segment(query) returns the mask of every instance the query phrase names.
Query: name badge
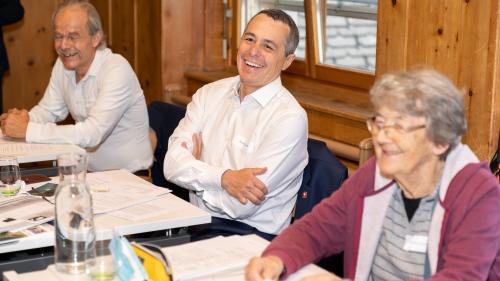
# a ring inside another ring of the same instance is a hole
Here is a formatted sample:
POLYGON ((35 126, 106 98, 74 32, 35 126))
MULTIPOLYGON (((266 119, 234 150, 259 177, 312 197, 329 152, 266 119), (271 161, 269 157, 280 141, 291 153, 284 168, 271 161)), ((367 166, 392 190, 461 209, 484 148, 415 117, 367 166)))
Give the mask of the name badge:
POLYGON ((404 244, 403 248, 405 251, 422 253, 426 253, 427 249, 428 236, 420 235, 406 235, 404 244))

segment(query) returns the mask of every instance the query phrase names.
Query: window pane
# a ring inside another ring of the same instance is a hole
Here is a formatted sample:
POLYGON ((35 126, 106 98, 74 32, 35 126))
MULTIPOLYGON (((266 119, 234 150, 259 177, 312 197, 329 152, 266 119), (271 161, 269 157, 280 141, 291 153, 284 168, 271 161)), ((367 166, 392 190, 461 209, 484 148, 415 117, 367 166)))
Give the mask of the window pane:
POLYGON ((322 51, 320 57, 320 63, 371 71, 375 71, 376 49, 376 20, 377 0, 328 0, 327 5, 326 18, 324 22, 325 31, 318 34, 325 34, 320 43, 322 51))
POLYGON ((284 11, 291 16, 297 25, 299 30, 299 43, 296 51, 295 52, 296 57, 300 59, 305 59, 306 32, 306 28, 304 6, 303 0, 285 0, 287 1, 279 0, 248 0, 246 1, 241 1, 242 5, 241 10, 242 10, 240 35, 243 34, 244 29, 247 23, 253 15, 257 14, 261 9, 275 8, 280 9, 284 11))

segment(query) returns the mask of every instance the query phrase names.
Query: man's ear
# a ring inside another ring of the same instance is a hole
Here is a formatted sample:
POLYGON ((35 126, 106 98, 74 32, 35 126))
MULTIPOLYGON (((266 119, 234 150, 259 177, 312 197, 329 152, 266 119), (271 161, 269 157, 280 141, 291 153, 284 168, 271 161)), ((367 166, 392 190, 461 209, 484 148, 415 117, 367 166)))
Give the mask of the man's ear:
POLYGON ((92 44, 94 48, 97 48, 101 41, 103 37, 103 34, 101 30, 100 30, 96 32, 97 33, 92 36, 92 44))
POLYGON ((281 70, 283 71, 287 69, 291 64, 294 60, 296 56, 294 55, 296 54, 289 54, 286 58, 282 68, 281 70))

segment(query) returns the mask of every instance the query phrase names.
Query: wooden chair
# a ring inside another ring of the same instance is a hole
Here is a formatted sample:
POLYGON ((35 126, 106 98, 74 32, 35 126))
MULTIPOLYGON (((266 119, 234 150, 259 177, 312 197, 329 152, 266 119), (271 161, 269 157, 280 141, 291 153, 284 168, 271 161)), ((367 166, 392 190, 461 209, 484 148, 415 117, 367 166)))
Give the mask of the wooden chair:
POLYGON ((361 167, 368 159, 374 155, 372 139, 370 138, 366 138, 361 141, 358 146, 359 148, 359 167, 361 167))

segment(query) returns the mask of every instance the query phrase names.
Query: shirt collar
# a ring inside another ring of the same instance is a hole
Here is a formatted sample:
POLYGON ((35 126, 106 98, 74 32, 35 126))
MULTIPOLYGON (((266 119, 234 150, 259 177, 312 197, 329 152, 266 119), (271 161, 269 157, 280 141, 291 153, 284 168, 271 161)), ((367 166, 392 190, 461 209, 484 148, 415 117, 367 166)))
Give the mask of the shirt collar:
MULTIPOLYGON (((262 107, 265 107, 270 101, 274 96, 278 94, 282 87, 280 76, 279 75, 276 79, 262 87, 257 90, 248 96, 252 98, 258 102, 262 107)), ((233 89, 235 94, 239 99, 239 94, 240 80, 238 76, 237 82, 233 87, 233 89)))

